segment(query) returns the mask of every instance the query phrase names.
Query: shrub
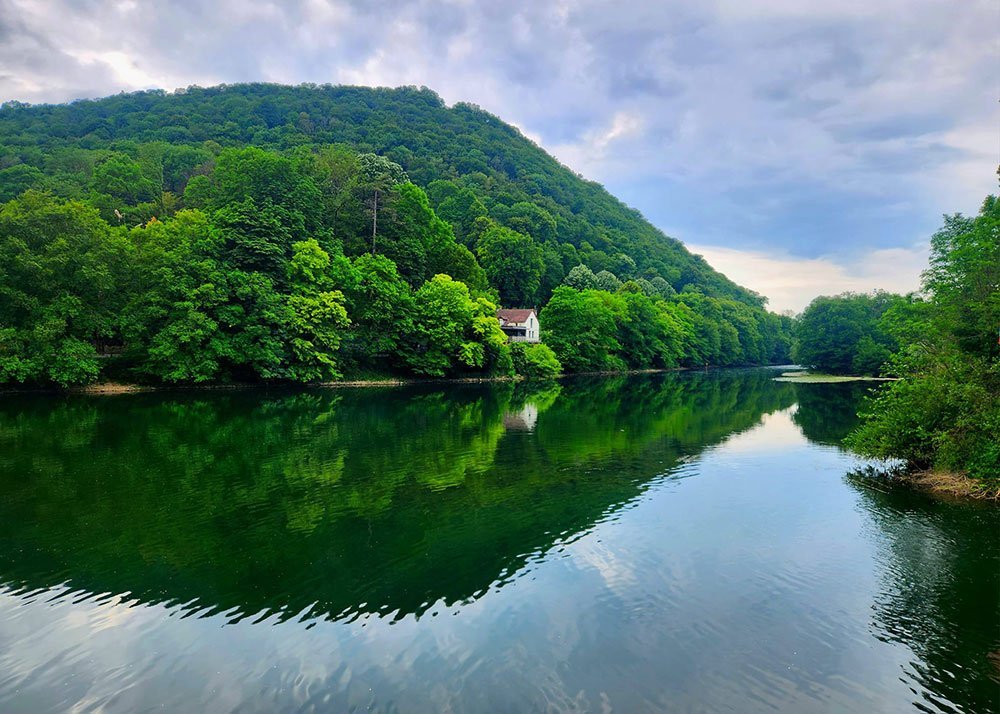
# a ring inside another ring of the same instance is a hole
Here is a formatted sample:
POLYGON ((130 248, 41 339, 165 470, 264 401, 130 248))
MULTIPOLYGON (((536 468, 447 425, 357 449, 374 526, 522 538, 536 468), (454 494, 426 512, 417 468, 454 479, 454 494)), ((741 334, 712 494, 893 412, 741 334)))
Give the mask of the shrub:
POLYGON ((561 373, 562 367, 554 352, 546 345, 539 343, 513 343, 510 350, 516 373, 530 379, 550 379, 561 373))

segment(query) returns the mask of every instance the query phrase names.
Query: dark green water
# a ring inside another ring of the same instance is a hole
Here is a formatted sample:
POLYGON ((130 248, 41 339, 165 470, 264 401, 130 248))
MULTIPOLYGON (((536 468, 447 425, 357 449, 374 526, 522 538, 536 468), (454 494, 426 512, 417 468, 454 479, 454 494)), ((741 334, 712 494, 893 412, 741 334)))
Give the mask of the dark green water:
POLYGON ((863 386, 774 383, 768 370, 570 380, 546 389, 489 385, 381 390, 195 392, 104 397, 8 396, 0 398, 0 712, 397 711, 1000 712, 1000 672, 989 656, 1000 649, 1000 508, 942 503, 913 493, 880 491, 844 475, 862 463, 835 446, 851 426, 863 386))

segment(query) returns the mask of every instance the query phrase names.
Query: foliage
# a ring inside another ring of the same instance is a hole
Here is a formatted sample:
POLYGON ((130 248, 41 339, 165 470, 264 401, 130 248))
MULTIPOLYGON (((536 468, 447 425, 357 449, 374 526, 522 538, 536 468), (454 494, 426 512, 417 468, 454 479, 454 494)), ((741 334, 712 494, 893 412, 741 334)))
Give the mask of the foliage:
MULTIPOLYGON (((778 359, 787 349, 788 326, 765 311, 760 297, 733 284, 592 183, 584 182, 499 120, 467 104, 449 109, 430 91, 245 85, 174 93, 146 92, 63 106, 0 106, 0 259, 0 383, 78 385, 108 376, 162 383, 325 380, 353 370, 441 376, 461 373, 512 374, 514 358, 495 317, 495 306, 543 306, 567 284, 552 312, 552 346, 566 370, 645 368, 697 364, 748 364, 778 359)), ((552 371, 545 348, 537 347, 522 368, 552 371)))
POLYGON ((479 238, 477 248, 477 255, 489 281, 499 292, 501 305, 522 306, 534 305, 544 267, 542 249, 527 236, 505 227, 494 224, 485 230, 479 238))
POLYGON ((573 267, 569 272, 564 280, 564 284, 577 290, 595 289, 597 286, 597 281, 596 276, 590 268, 582 264, 573 267))
POLYGON ((515 373, 530 379, 550 379, 562 373, 562 366, 552 349, 545 344, 518 342, 510 344, 510 349, 515 373))
POLYGON ((566 371, 599 371, 620 369, 625 366, 616 355, 622 349, 617 337, 614 310, 605 299, 609 294, 593 290, 578 291, 564 286, 555 290, 550 301, 538 317, 546 332, 546 339, 566 371))
POLYGON ((594 278, 594 287, 599 290, 610 292, 615 292, 621 288, 622 283, 615 274, 607 270, 603 270, 595 274, 594 278))
POLYGON ((92 381, 100 370, 99 350, 115 339, 117 316, 122 306, 124 277, 128 252, 127 243, 102 220, 95 210, 78 202, 62 203, 45 194, 30 191, 0 208, 0 382, 35 383, 51 381, 64 386, 92 381))
MULTIPOLYGON (((90 174, 112 151, 141 166, 140 194, 130 198, 144 202, 147 179, 156 185, 155 195, 167 190, 180 196, 186 178, 208 174, 213 159, 225 165, 227 151, 256 147, 274 152, 321 153, 333 146, 348 146, 358 155, 348 190, 354 198, 338 202, 342 219, 371 239, 373 196, 407 180, 426 188, 440 181, 430 203, 464 241, 475 218, 485 215, 539 243, 572 249, 577 257, 562 270, 583 262, 596 272, 607 269, 620 277, 634 277, 627 266, 634 265, 635 275, 662 277, 676 289, 688 284, 699 285, 707 294, 762 305, 760 297, 732 283, 593 182, 584 181, 507 124, 475 106, 461 102, 450 108, 431 90, 408 87, 396 89, 302 85, 243 84, 208 88, 190 87, 176 92, 146 91, 63 105, 30 106, 12 102, 0 108, 0 166, 26 165, 42 173, 47 184, 37 183, 31 187, 51 188, 67 199, 89 190, 90 174)), ((302 201, 296 207, 308 221, 332 203, 308 190, 316 202, 302 201)), ((288 177, 287 168, 274 163, 274 177, 288 177)), ((323 194, 316 180, 321 169, 313 164, 308 174, 323 194)), ((260 157, 247 154, 239 161, 254 165, 260 157)), ((311 236, 296 234, 295 241, 311 236)))
POLYGON ((293 244, 293 257, 289 264, 292 293, 288 298, 289 317, 287 323, 289 348, 292 353, 286 376, 296 381, 313 381, 340 378, 336 357, 343 333, 350 323, 344 303, 344 295, 341 291, 328 289, 331 282, 328 273, 331 260, 314 239, 293 244))
POLYGON ((406 336, 407 344, 404 350, 406 364, 416 373, 428 376, 443 377, 456 372, 480 369, 507 374, 511 369, 510 355, 506 337, 495 318, 496 306, 484 298, 472 298, 467 286, 444 275, 437 275, 415 292, 413 330, 406 336))
POLYGON ((899 458, 916 467, 963 471, 975 477, 1000 477, 1000 350, 996 341, 1000 315, 1000 206, 993 196, 987 198, 977 217, 950 216, 932 240, 930 266, 923 276, 924 300, 913 300, 896 305, 886 313, 881 324, 899 338, 901 349, 892 362, 892 371, 903 378, 883 388, 865 407, 861 426, 847 440, 848 445, 869 456, 899 458))
POLYGON ((813 300, 803 313, 798 323, 796 348, 793 352, 793 359, 800 364, 833 374, 877 375, 897 346, 896 340, 880 325, 880 319, 893 304, 902 298, 882 291, 869 294, 847 293, 833 297, 819 297, 813 300))
POLYGON ((355 259, 352 270, 356 279, 347 290, 353 329, 349 339, 364 361, 370 362, 379 357, 383 358, 398 353, 402 338, 412 330, 413 299, 409 285, 400 276, 394 263, 384 256, 367 254, 355 259))
POLYGON ((735 365, 787 362, 791 323, 741 303, 711 298, 695 293, 686 293, 671 299, 647 295, 637 281, 628 281, 615 293, 594 289, 577 290, 569 286, 558 287, 540 317, 546 338, 567 371, 603 371, 625 369, 673 368, 678 366, 735 365))

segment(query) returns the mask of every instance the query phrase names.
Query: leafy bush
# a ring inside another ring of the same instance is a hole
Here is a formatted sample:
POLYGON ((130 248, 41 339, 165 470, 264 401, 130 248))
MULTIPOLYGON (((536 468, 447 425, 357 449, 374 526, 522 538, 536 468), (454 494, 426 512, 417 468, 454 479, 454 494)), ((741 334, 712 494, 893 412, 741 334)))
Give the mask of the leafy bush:
POLYGON ((1000 394, 1000 373, 980 362, 972 362, 951 354, 946 368, 934 373, 922 373, 923 368, 912 364, 895 368, 909 376, 880 388, 878 393, 867 401, 862 413, 862 425, 846 439, 847 446, 872 457, 901 459, 916 469, 936 468, 965 472, 974 477, 1000 477, 1000 406, 995 395, 1000 394))
POLYGON ((561 374, 562 366, 555 354, 547 345, 539 343, 525 343, 521 342, 510 344, 510 350, 515 372, 520 375, 530 379, 549 379, 561 374))
POLYGON ((1000 353, 995 335, 1000 316, 1000 203, 993 197, 989 197, 977 217, 947 216, 945 226, 932 238, 931 265, 922 278, 926 299, 897 304, 881 321, 904 348, 890 363, 890 371, 903 379, 884 388, 867 404, 862 416, 862 424, 845 442, 866 456, 901 458, 914 467, 964 472, 973 477, 1000 477, 1000 353))

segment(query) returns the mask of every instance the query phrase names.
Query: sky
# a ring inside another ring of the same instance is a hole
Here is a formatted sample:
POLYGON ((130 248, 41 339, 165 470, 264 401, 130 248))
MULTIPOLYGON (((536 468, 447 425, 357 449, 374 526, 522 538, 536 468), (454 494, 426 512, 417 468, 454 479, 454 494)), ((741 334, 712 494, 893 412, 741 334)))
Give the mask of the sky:
POLYGON ((428 86, 449 103, 471 101, 514 125, 570 168, 605 187, 736 281, 768 296, 772 310, 800 310, 816 295, 880 288, 903 292, 917 288, 930 237, 945 213, 975 213, 985 196, 996 192, 1000 145, 1000 4, 994 0, 721 0, 634 2, 484 0, 344 2, 337 0, 173 0, 169 2, 0 0, 0 101, 59 102, 139 89, 256 81, 428 86))

